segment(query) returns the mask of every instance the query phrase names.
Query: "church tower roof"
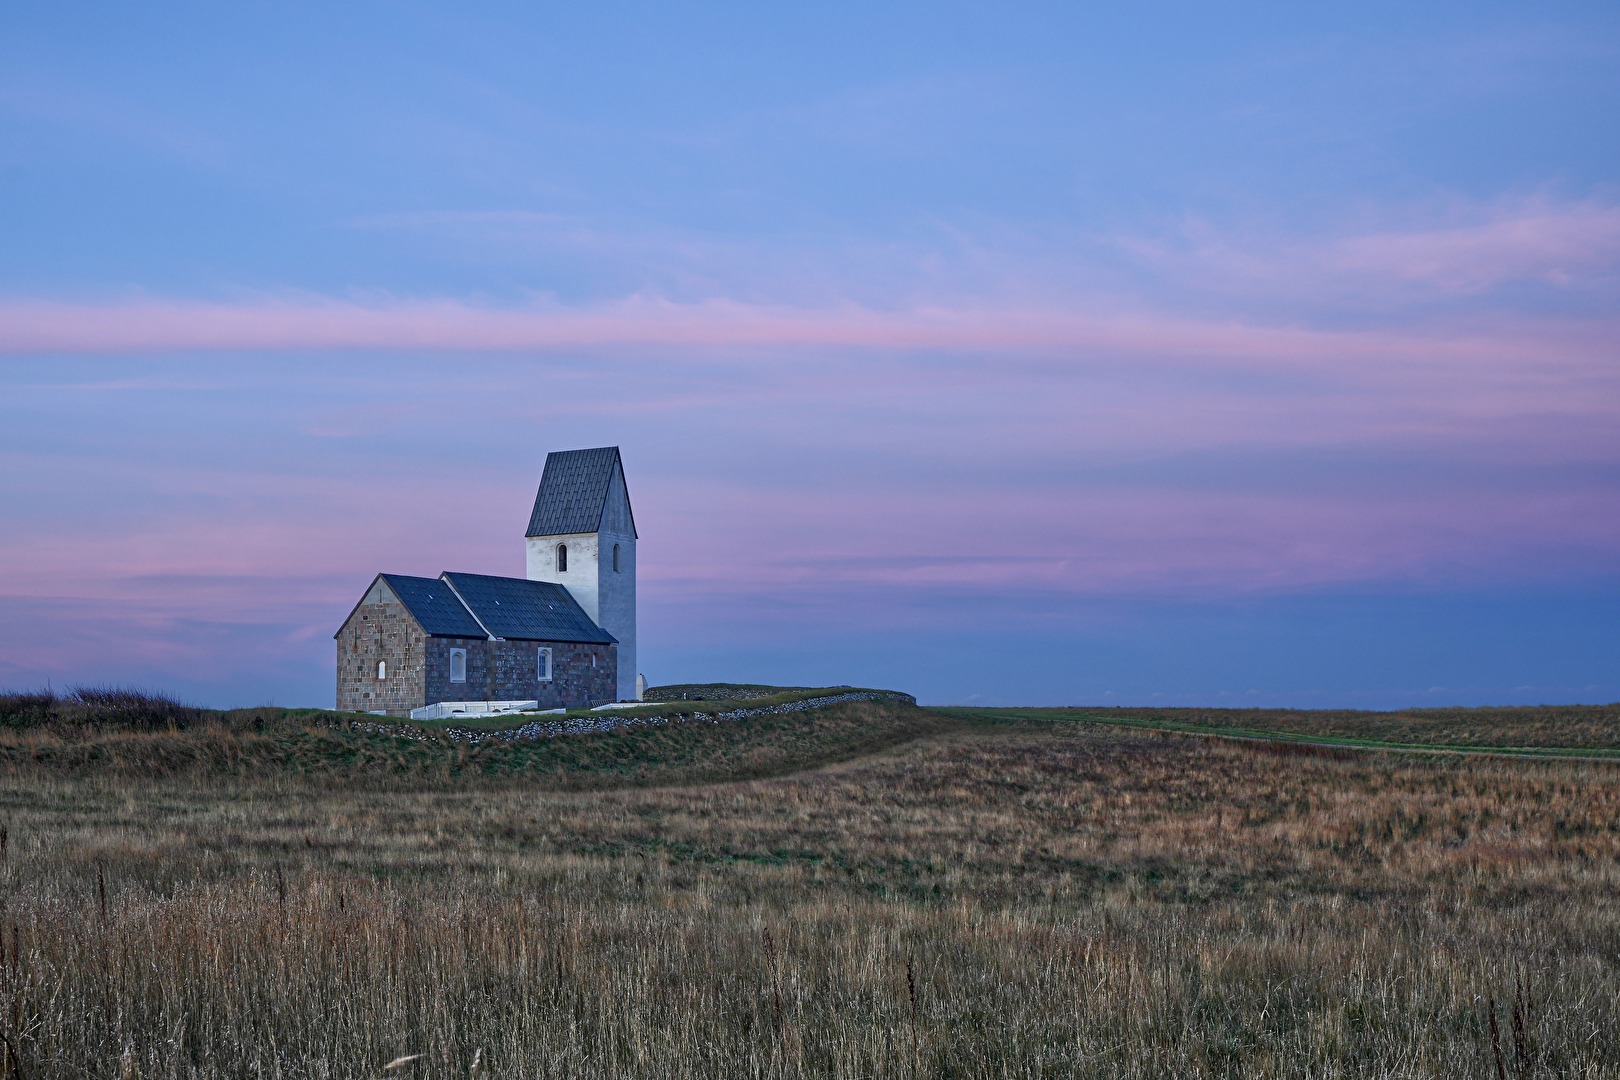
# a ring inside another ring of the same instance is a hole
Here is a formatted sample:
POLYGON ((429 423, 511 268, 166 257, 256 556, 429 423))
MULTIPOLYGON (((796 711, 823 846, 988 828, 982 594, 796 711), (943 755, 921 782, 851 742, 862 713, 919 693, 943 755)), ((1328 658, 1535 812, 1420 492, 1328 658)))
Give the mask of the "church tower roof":
MULTIPOLYGON (((535 537, 600 532, 604 510, 615 479, 623 486, 623 469, 618 446, 553 452, 548 454, 526 536, 535 537)), ((628 509, 627 491, 624 501, 628 509)))

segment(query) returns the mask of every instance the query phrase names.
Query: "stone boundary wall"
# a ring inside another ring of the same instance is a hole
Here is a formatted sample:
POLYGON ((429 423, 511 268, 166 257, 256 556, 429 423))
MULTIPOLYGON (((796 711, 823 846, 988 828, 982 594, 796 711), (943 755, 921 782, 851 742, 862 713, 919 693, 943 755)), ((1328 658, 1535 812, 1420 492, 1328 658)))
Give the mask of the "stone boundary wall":
POLYGON ((882 701, 915 706, 914 696, 898 692, 882 691, 860 691, 812 698, 768 706, 739 708, 711 713, 700 712, 672 715, 605 715, 530 722, 511 729, 478 730, 452 726, 430 729, 410 725, 351 720, 346 726, 356 730, 423 741, 442 735, 455 742, 470 743, 532 741, 570 735, 599 733, 628 728, 665 726, 671 723, 724 723, 764 716, 796 713, 854 701, 882 701))

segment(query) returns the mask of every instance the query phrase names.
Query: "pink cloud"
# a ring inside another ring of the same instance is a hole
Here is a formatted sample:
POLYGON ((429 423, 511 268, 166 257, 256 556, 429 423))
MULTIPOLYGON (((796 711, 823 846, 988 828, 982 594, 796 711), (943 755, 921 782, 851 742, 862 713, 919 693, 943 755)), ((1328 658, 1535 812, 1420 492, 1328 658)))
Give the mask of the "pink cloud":
POLYGON ((1598 486, 1551 491, 1384 494, 1275 494, 1234 491, 1169 491, 1147 486, 1092 488, 910 492, 900 515, 888 490, 777 493, 753 488, 685 495, 705 509, 704 517, 674 521, 682 546, 648 571, 649 588, 671 583, 716 592, 860 585, 881 593, 1006 590, 1081 596, 1151 592, 1218 595, 1378 582, 1422 583, 1551 580, 1620 569, 1614 538, 1620 527, 1620 494, 1598 486), (704 527, 703 521, 734 521, 745 513, 752 525, 745 533, 704 527))
MULTIPOLYGON (((711 487, 671 468, 637 502, 663 549, 644 563, 648 596, 814 597, 824 590, 866 598, 873 620, 896 598, 963 593, 1071 597, 1138 592, 1226 594, 1371 582, 1516 581, 1614 571, 1620 501, 1599 482, 1563 479, 1560 489, 1265 494, 1216 480, 1203 489, 1048 479, 1037 493, 977 471, 987 464, 1007 475, 1033 460, 1105 465, 1210 449, 1393 448, 1393 458, 1436 450, 1475 462, 1612 464, 1620 452, 1620 325, 1601 318, 1557 320, 1498 315, 1445 325, 1344 329, 1044 305, 795 306, 639 298, 587 306, 488 307, 450 300, 362 301, 303 296, 211 303, 155 299, 103 304, 0 300, 0 351, 14 355, 341 350, 493 353, 488 363, 457 362, 453 379, 426 362, 358 379, 310 361, 320 378, 366 383, 363 392, 312 393, 271 443, 303 458, 298 474, 84 461, 100 478, 124 468, 131 490, 155 489, 182 512, 132 513, 113 528, 67 520, 0 533, 0 595, 42 603, 105 603, 164 624, 274 625, 319 636, 376 569, 433 574, 449 567, 517 574, 524 492, 446 472, 410 451, 411 432, 433 425, 510 426, 517 446, 564 417, 576 430, 648 424, 670 443, 709 435, 719 415, 727 438, 790 462, 796 449, 851 446, 879 462, 894 449, 893 474, 711 487), (340 440, 369 439, 403 453, 409 467, 344 456, 340 440), (528 363, 534 353, 590 349, 591 365, 528 363), (319 440, 320 450, 293 448, 290 435, 319 440), (342 477, 341 462, 374 471, 342 477)), ((1366 236, 1317 256, 1338 273, 1394 276, 1400 267, 1455 290, 1529 271, 1600 265, 1578 240, 1565 221, 1366 236)), ((177 395, 206 388, 249 425, 254 393, 220 365, 221 381, 138 376, 70 381, 34 390, 177 395)), ((10 476, 62 476, 80 466, 0 456, 10 476)))
POLYGON ((440 350, 514 352, 604 346, 651 346, 712 349, 800 347, 1088 354, 1293 369, 1349 363, 1428 365, 1546 363, 1549 343, 1558 345, 1561 364, 1605 358, 1616 328, 1608 324, 1527 322, 1419 331, 1328 330, 1128 313, 1100 314, 1060 307, 994 308, 927 306, 889 310, 852 305, 818 308, 758 305, 722 300, 688 304, 645 297, 582 308, 545 304, 524 308, 480 307, 447 299, 368 304, 316 297, 232 303, 165 301, 83 304, 21 299, 0 302, 0 350, 13 354, 284 350, 440 350))
MULTIPOLYGON (((677 487, 660 486, 642 470, 638 514, 649 542, 642 572, 648 603, 667 610, 689 603, 754 606, 773 596, 814 607, 818 595, 839 598, 840 617, 878 625, 915 600, 956 595, 1050 600, 1140 594, 1214 597, 1373 583, 1385 585, 1557 581, 1620 569, 1613 539, 1620 527, 1620 496, 1600 486, 1550 491, 1405 494, 1280 494, 1044 484, 1037 489, 979 483, 898 493, 882 476, 809 490, 689 479, 677 487)), ((184 665, 208 650, 207 634, 269 627, 285 648, 329 633, 376 570, 431 574, 450 568, 520 574, 520 533, 526 507, 498 488, 470 488, 460 479, 411 477, 342 494, 336 484, 310 484, 307 504, 293 513, 150 514, 105 531, 72 531, 46 544, 26 534, 0 545, 0 598, 10 610, 102 611, 149 643, 134 650, 154 664, 184 665), (399 506, 432 505, 438 514, 398 516, 399 506)), ((19 646, 43 670, 85 643, 54 642, 46 649, 19 646)), ((104 620, 86 639, 117 638, 104 620)))

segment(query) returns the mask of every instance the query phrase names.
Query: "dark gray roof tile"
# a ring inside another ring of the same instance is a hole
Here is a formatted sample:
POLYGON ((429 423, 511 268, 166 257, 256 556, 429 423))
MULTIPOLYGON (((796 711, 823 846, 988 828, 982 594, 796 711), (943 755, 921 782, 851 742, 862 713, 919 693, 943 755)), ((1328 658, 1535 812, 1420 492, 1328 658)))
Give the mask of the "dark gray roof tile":
POLYGON ((438 579, 382 573, 381 577, 429 636, 484 638, 488 636, 473 616, 445 583, 438 579))
POLYGON ((527 533, 529 537, 595 532, 599 529, 605 505, 615 474, 623 471, 618 446, 551 452, 547 457, 527 533))
POLYGON ((506 639, 614 644, 616 639, 592 621, 563 585, 554 583, 472 574, 446 572, 442 577, 493 636, 506 639))

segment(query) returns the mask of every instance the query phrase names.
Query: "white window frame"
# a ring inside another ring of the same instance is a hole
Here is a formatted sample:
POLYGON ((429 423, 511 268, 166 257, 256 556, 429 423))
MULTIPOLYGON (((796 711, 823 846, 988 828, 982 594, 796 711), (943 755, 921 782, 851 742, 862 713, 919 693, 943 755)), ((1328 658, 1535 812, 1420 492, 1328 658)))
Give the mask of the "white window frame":
POLYGON ((467 650, 463 648, 451 648, 449 658, 449 666, 450 670, 449 681, 453 683, 465 683, 467 678, 467 650), (458 678, 457 671, 457 659, 460 659, 460 673, 458 678))
POLYGON ((548 647, 540 647, 537 651, 537 682, 542 683, 548 683, 553 681, 553 662, 552 649, 548 647))
POLYGON ((384 660, 378 662, 377 671, 377 680, 384 681, 387 677, 387 662, 384 660))

